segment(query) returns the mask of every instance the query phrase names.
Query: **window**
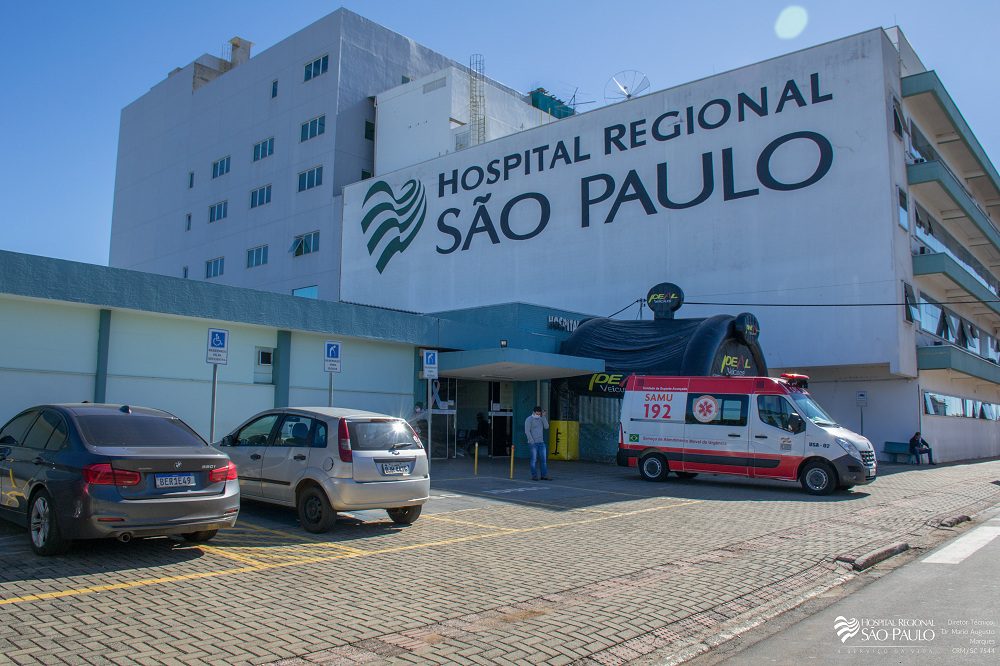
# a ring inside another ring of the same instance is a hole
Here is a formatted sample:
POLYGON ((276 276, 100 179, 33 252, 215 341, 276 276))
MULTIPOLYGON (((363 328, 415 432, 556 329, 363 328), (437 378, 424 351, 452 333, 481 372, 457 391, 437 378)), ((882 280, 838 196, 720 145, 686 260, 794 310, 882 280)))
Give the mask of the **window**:
POLYGON ((189 183, 188 185, 189 189, 193 188, 194 184, 194 172, 189 172, 189 183))
POLYGON ((257 365, 263 367, 269 367, 273 365, 273 350, 258 348, 257 351, 257 365))
POLYGON ((686 416, 686 424, 698 425, 744 426, 747 422, 747 417, 749 400, 748 396, 720 394, 690 393, 688 397, 686 416))
POLYGON ((192 217, 191 213, 187 213, 186 216, 185 230, 190 232, 191 228, 192 217))
POLYGON ((227 156, 213 163, 212 168, 212 177, 213 179, 223 175, 230 171, 230 156, 227 156))
POLYGON ((209 223, 221 220, 227 217, 228 211, 228 201, 223 201, 209 207, 209 223))
POLYGON ((373 122, 365 120, 365 124, 364 133, 365 139, 374 141, 375 136, 375 126, 373 122))
POLYGON ((294 296, 311 299, 318 299, 318 286, 314 285, 311 286, 293 289, 292 294, 294 296))
POLYGON ((912 286, 904 282, 903 284, 904 308, 904 320, 911 323, 920 321, 920 314, 919 310, 912 286))
POLYGON ((361 179, 364 180, 368 179, 372 177, 372 173, 371 172, 366 170, 362 170, 361 173, 361 179))
POLYGON ((322 179, 323 167, 320 166, 298 174, 298 191, 300 192, 317 187, 322 184, 322 179))
POLYGON ((304 142, 315 137, 325 133, 325 115, 323 115, 301 124, 300 142, 304 142))
POLYGON ((412 79, 408 76, 404 75, 401 78, 401 84, 405 84, 410 82, 411 80, 412 79))
POLYGON ((924 413, 930 415, 969 418, 988 420, 1000 420, 1000 404, 986 402, 928 391, 924 391, 924 413))
POLYGON ((263 245, 247 250, 247 268, 251 268, 267 264, 268 262, 268 245, 263 245))
POLYGON ((325 55, 305 65, 304 70, 304 83, 328 71, 328 55, 325 55))
POLYGON ((937 335, 940 321, 945 318, 943 316, 942 308, 928 299, 923 293, 920 297, 920 317, 921 329, 927 332, 937 335))
POLYGON ((182 277, 186 279, 189 277, 189 270, 188 266, 183 266, 182 269, 182 277))
POLYGON ((314 430, 318 422, 308 417, 296 415, 286 415, 273 441, 273 446, 311 446, 314 430))
POLYGON ((37 410, 31 410, 18 416, 9 423, 0 433, 0 438, 7 436, 13 437, 19 444, 23 442, 25 433, 38 414, 37 410))
POLYGON ((291 246, 290 251, 295 256, 300 256, 318 251, 319 247, 319 231, 316 231, 295 237, 291 246))
POLYGON ((220 276, 224 273, 224 257, 219 257, 214 259, 206 261, 206 279, 209 279, 220 276))
POLYGON ((266 186, 256 189, 251 192, 250 205, 251 209, 270 203, 271 199, 271 185, 266 185, 266 186))
POLYGON ((39 450, 49 448, 54 451, 60 448, 65 442, 67 434, 66 426, 61 416, 49 410, 45 410, 35 422, 24 438, 22 445, 28 448, 39 450), (52 442, 52 449, 47 445, 52 442))
POLYGON ((788 402, 782 396, 774 395, 762 395, 757 397, 758 414, 761 421, 770 426, 791 432, 795 432, 791 424, 791 415, 797 413, 788 402))
POLYGON ((276 79, 272 81, 271 90, 271 99, 276 98, 278 94, 278 80, 276 79))
POLYGON ((279 416, 278 414, 269 414, 258 419, 252 422, 238 432, 232 445, 239 446, 265 446, 269 439, 270 434, 279 416))
POLYGON ((272 137, 255 144, 253 151, 253 161, 257 161, 265 158, 273 154, 274 137, 272 137))
POLYGON ((909 230, 908 208, 907 193, 901 188, 897 188, 898 196, 898 216, 899 225, 905 230, 909 230))
POLYGON ((892 102, 893 108, 893 131, 896 136, 901 139, 903 138, 904 128, 903 116, 899 101, 893 98, 892 102))

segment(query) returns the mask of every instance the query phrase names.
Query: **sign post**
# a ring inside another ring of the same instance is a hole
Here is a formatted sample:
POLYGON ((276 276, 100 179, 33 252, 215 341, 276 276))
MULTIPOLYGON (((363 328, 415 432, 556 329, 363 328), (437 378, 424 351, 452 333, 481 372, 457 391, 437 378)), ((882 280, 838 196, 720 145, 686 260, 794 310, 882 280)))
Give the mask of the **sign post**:
POLYGON ((431 448, 432 434, 432 380, 438 378, 438 351, 426 349, 422 351, 422 360, 423 372, 426 383, 426 394, 427 434, 427 451, 428 467, 432 457, 431 448))
POLYGON ((326 341, 324 355, 324 369, 328 374, 328 406, 333 407, 333 374, 341 372, 341 355, 342 343, 338 341, 326 341))
POLYGON ((864 435, 864 408, 868 403, 868 391, 864 390, 856 391, 856 402, 860 412, 860 434, 864 435))
POLYGON ((208 331, 208 340, 206 362, 213 365, 211 396, 210 432, 209 442, 211 445, 215 440, 215 426, 216 416, 217 394, 218 366, 228 364, 228 349, 229 331, 224 329, 210 329, 208 331))

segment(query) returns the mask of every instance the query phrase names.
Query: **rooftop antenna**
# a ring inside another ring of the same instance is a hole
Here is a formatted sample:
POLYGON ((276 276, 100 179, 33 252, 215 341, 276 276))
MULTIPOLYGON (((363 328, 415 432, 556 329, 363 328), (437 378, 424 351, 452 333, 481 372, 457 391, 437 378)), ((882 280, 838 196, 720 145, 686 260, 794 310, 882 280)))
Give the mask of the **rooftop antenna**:
POLYGON ((638 70, 623 70, 613 75, 607 83, 604 90, 605 100, 609 104, 626 101, 642 94, 650 88, 650 82, 647 76, 638 70))
POLYGON ((595 103, 595 100, 590 100, 584 101, 578 100, 578 95, 579 89, 580 88, 576 87, 572 95, 566 105, 574 110, 574 114, 576 111, 578 106, 582 105, 591 104, 595 103))
POLYGON ((472 54, 470 60, 470 145, 477 145, 486 142, 485 78, 484 71, 484 56, 480 54, 472 54))

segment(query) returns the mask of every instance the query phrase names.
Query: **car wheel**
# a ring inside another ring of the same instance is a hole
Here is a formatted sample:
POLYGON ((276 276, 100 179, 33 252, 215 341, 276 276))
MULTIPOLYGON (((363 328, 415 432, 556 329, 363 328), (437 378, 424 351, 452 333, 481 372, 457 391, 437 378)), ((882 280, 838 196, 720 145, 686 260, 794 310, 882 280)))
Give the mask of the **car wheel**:
POLYGON ((669 473, 669 468, 666 460, 661 454, 650 454, 640 459, 639 464, 639 469, 640 475, 644 480, 651 481, 665 481, 669 473))
POLYGON ((810 494, 817 495, 827 495, 833 492, 837 486, 836 472, 831 467, 828 463, 820 460, 814 460, 807 463, 802 469, 800 473, 800 481, 804 490, 810 494))
POLYGON ((394 523, 404 525, 412 524, 421 514, 422 507, 421 505, 387 509, 387 513, 389 517, 394 523))
POLYGON ((698 476, 698 473, 688 472, 675 472, 679 479, 692 479, 698 476))
POLYGON ((297 509, 300 522, 307 531, 314 533, 321 533, 329 531, 336 522, 336 513, 333 509, 325 493, 318 486, 310 486, 300 492, 297 501, 297 509))
POLYGON ((186 541, 196 543, 208 541, 215 537, 218 531, 216 528, 211 530, 204 530, 188 533, 182 535, 186 541))
POLYGON ((32 497, 29 507, 29 532, 31 547, 36 554, 46 556, 62 554, 70 547, 72 541, 65 539, 62 535, 54 505, 51 496, 46 490, 41 489, 32 497))

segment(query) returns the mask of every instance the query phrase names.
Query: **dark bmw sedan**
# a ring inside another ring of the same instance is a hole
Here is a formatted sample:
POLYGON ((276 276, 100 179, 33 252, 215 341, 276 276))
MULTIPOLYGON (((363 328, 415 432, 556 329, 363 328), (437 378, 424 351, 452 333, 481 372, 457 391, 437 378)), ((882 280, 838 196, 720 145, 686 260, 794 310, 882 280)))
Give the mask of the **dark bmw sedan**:
POLYGON ((27 527, 33 551, 43 556, 64 552, 75 539, 117 538, 124 542, 136 537, 178 535, 195 542, 210 540, 220 528, 233 526, 238 516, 240 498, 236 468, 226 455, 210 446, 182 420, 166 412, 143 407, 86 403, 38 406, 21 412, 0 429, 0 516, 27 527))

